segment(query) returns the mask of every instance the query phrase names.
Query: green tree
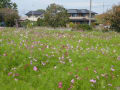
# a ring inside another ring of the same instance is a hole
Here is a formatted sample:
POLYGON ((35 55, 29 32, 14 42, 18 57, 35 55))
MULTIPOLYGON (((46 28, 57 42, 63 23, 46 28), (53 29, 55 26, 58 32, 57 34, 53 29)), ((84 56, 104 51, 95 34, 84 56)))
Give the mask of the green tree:
POLYGON ((16 20, 20 19, 19 18, 18 12, 15 10, 7 8, 0 8, 0 22, 5 22, 6 26, 12 27, 13 26, 16 24, 16 20))
POLYGON ((109 24, 111 27, 111 29, 116 31, 120 32, 120 5, 116 5, 114 6, 113 6, 111 10, 107 11, 106 16, 105 18, 104 18, 107 23, 109 23, 109 24))
POLYGON ((12 0, 0 0, 0 8, 9 8, 17 10, 17 4, 12 2, 10 1, 12 0))
POLYGON ((38 26, 45 26, 46 25, 44 19, 42 19, 38 18, 37 23, 38 26))
POLYGON ((69 20, 69 14, 68 16, 67 11, 63 6, 55 4, 51 4, 51 5, 47 7, 46 11, 44 16, 46 16, 44 18, 46 23, 48 23, 46 24, 55 28, 56 27, 63 27, 64 26, 65 27, 69 20))
POLYGON ((45 10, 43 9, 39 9, 36 11, 39 11, 45 13, 45 10))

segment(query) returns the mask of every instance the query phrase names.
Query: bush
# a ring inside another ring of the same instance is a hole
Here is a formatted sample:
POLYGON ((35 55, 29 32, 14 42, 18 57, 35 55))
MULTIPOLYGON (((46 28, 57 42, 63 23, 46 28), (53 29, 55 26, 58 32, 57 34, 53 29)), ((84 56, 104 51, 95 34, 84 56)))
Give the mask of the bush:
POLYGON ((1 8, 0 11, 0 22, 4 22, 6 26, 11 27, 12 27, 16 24, 16 20, 20 19, 19 18, 18 12, 15 10, 7 8, 1 8))
POLYGON ((27 28, 32 28, 36 26, 37 26, 37 22, 34 22, 32 21, 27 20, 23 22, 22 21, 21 26, 27 28))
POLYGON ((76 24, 74 28, 72 29, 74 30, 78 30, 83 31, 88 30, 92 30, 92 26, 90 26, 87 24, 76 24))
POLYGON ((40 19, 40 17, 37 21, 37 26, 46 26, 45 21, 44 19, 40 19))
POLYGON ((74 28, 75 26, 75 24, 71 22, 70 21, 69 26, 70 28, 74 28))
POLYGON ((115 31, 120 32, 120 4, 118 5, 116 5, 112 7, 112 9, 106 12, 106 17, 104 18, 105 20, 108 24, 106 25, 110 25, 110 28, 115 31))

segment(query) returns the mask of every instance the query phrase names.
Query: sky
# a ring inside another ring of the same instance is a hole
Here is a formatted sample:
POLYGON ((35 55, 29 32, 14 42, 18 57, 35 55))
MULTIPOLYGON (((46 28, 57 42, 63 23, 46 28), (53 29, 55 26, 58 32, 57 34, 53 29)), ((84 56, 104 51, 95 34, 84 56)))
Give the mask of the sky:
MULTIPOLYGON (((19 14, 22 16, 24 16, 28 11, 40 9, 46 9, 46 7, 52 3, 54 3, 59 4, 63 6, 67 9, 89 9, 89 4, 90 0, 13 0, 11 1, 17 3, 18 7, 19 14)), ((120 3, 120 0, 92 0, 92 11, 93 11, 100 14, 101 13, 105 12, 106 11, 112 7, 113 5, 118 4, 120 3)))

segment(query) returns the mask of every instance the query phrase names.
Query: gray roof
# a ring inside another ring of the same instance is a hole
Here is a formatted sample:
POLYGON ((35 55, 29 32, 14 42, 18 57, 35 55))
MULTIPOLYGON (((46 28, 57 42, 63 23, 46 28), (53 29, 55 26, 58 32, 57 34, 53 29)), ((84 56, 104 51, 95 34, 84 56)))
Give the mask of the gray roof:
POLYGON ((29 16, 27 15, 33 15, 31 14, 36 15, 42 15, 44 13, 40 11, 30 11, 25 15, 29 16))
MULTIPOLYGON (((70 13, 81 13, 85 14, 89 13, 89 10, 85 9, 68 9, 67 12, 70 13)), ((92 11, 90 12, 93 14, 98 14, 92 11)))

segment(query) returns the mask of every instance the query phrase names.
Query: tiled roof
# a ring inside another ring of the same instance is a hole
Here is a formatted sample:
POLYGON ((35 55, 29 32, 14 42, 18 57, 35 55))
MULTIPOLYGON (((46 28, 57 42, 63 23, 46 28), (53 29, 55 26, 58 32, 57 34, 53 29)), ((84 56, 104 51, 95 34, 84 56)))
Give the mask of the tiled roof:
POLYGON ((42 15, 44 13, 40 11, 30 11, 25 15, 33 15, 31 14, 36 15, 42 15))
MULTIPOLYGON (((70 13, 86 13, 84 14, 89 13, 89 10, 85 9, 84 9, 68 9, 67 12, 70 13)), ((93 14, 98 14, 92 11, 90 12, 93 14)))

